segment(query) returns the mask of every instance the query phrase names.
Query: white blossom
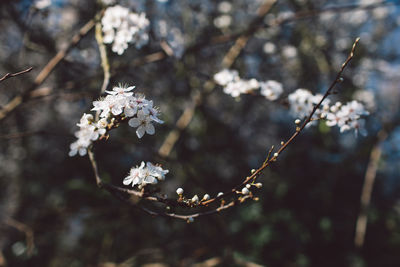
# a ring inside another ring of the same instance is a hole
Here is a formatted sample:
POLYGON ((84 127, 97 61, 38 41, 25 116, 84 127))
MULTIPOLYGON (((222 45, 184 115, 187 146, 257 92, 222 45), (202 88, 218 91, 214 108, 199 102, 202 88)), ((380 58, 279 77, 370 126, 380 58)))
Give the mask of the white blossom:
POLYGON ((354 100, 344 105, 339 104, 335 105, 330 108, 330 112, 327 114, 326 121, 327 126, 331 127, 333 126, 337 126, 340 128, 340 132, 344 132, 349 130, 354 129, 356 134, 361 133, 359 134, 366 135, 366 132, 364 128, 364 121, 362 117, 370 114, 365 108, 364 105, 355 100, 354 100))
POLYGON ((149 41, 148 30, 150 22, 149 21, 144 13, 139 14, 129 11, 129 9, 118 5, 107 8, 101 21, 104 35, 103 43, 112 44, 112 51, 120 55, 122 55, 128 47, 128 43, 135 43, 136 48, 140 48, 149 41))
POLYGON ((134 93, 129 91, 132 91, 135 87, 136 86, 125 87, 123 86, 113 87, 112 91, 107 91, 106 89, 106 93, 110 94, 111 95, 120 95, 125 97, 134 95, 132 94, 134 93))
POLYGON ((165 175, 169 172, 168 170, 164 170, 159 166, 153 165, 152 163, 148 162, 146 164, 142 161, 140 166, 132 167, 128 176, 124 178, 123 183, 125 185, 133 184, 132 185, 133 188, 136 184, 140 187, 146 186, 148 184, 156 184, 159 180, 163 180, 165 179, 165 175))
POLYGON ((235 70, 231 70, 225 69, 219 72, 214 75, 214 79, 218 85, 225 86, 232 82, 236 80, 239 80, 239 76, 237 71, 235 70))
POLYGON ((144 171, 145 163, 142 161, 140 166, 137 166, 133 168, 132 167, 128 176, 124 178, 123 183, 125 185, 133 184, 132 185, 132 187, 136 185, 142 184, 143 182, 144 171))
POLYGON ((226 87, 225 86, 223 90, 226 94, 230 94, 233 97, 237 97, 241 94, 248 93, 258 88, 259 84, 257 80, 253 79, 247 80, 243 80, 242 79, 228 83, 226 87))
MULTIPOLYGON (((74 156, 79 153, 82 156, 86 154, 88 147, 102 136, 106 134, 109 123, 108 119, 114 118, 117 116, 130 118, 128 124, 132 127, 137 127, 136 134, 140 139, 145 133, 150 134, 155 134, 155 129, 153 123, 164 123, 161 119, 158 118, 159 112, 157 108, 153 106, 153 101, 146 100, 144 96, 139 94, 133 95, 132 90, 136 87, 132 86, 128 87, 120 86, 112 88, 112 91, 106 91, 107 96, 98 100, 93 102, 93 106, 92 110, 99 112, 100 119, 95 122, 92 114, 83 114, 77 126, 81 129, 74 134, 79 139, 71 144, 69 155, 74 156)), ((164 177, 167 172, 160 172, 160 167, 154 166, 149 168, 152 172, 153 176, 160 180, 165 178, 164 177)), ((153 178, 147 178, 151 180, 153 178)))
POLYGON ((157 166, 152 164, 151 162, 147 162, 146 165, 149 172, 151 176, 155 177, 156 178, 161 181, 165 179, 165 175, 170 171, 168 170, 163 170, 161 166, 157 166))
POLYGON ((282 84, 278 82, 273 80, 271 80, 264 82, 260 82, 260 91, 261 95, 265 96, 268 100, 272 101, 278 99, 279 96, 283 93, 283 89, 282 84))
POLYGON ((261 94, 265 96, 268 100, 275 100, 281 95, 283 91, 282 84, 276 81, 270 80, 271 81, 260 82, 254 78, 247 80, 240 78, 236 70, 232 70, 224 69, 214 75, 214 79, 216 83, 223 86, 223 92, 230 95, 233 97, 237 97, 242 94, 247 94, 257 89, 261 88, 261 94))
POLYGON ((142 138, 145 133, 152 135, 155 133, 155 129, 153 125, 152 124, 152 120, 149 115, 147 115, 142 111, 144 110, 140 110, 137 114, 137 117, 135 117, 129 120, 128 124, 132 127, 137 127, 136 133, 139 138, 142 138))
POLYGON ((97 140, 100 136, 104 135, 106 131, 105 128, 108 124, 102 120, 100 123, 93 123, 93 115, 84 113, 81 118, 79 123, 77 125, 81 129, 75 132, 75 137, 78 139, 70 145, 70 149, 69 156, 74 156, 78 154, 82 156, 86 155, 88 147, 92 144, 93 141, 97 140))
MULTIPOLYGON (((310 91, 301 88, 290 94, 288 97, 289 104, 292 115, 302 119, 307 117, 311 113, 313 109, 321 100, 323 96, 321 94, 313 95, 310 91)), ((323 111, 319 107, 316 111, 313 118, 319 118, 323 111)), ((331 102, 326 98, 321 105, 322 108, 327 105, 331 102)))

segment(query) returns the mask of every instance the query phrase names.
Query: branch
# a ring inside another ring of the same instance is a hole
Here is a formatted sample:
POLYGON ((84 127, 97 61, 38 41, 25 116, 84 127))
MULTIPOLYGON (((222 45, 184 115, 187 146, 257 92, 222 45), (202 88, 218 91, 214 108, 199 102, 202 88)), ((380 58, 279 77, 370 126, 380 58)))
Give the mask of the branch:
POLYGON ((357 217, 355 234, 354 243, 357 248, 361 248, 364 243, 367 226, 368 216, 367 218, 368 209, 370 205, 370 202, 374 184, 378 168, 378 163, 381 158, 382 150, 382 146, 388 135, 388 133, 383 129, 378 132, 376 144, 374 146, 371 151, 369 160, 366 171, 360 199, 360 211, 358 217, 357 217))
POLYGON ((34 240, 34 233, 32 229, 28 226, 27 225, 16 220, 11 218, 7 218, 4 222, 5 224, 10 226, 25 234, 27 250, 26 252, 28 256, 31 256, 33 253, 35 247, 34 240))
POLYGON ((29 67, 28 69, 15 73, 12 74, 10 73, 5 74, 1 79, 0 77, 0 82, 1 82, 9 78, 14 77, 30 72, 33 68, 34 67, 29 67))
POLYGON ((95 35, 97 43, 99 47, 100 56, 101 60, 101 64, 103 69, 104 75, 103 83, 99 94, 103 94, 107 88, 109 84, 110 76, 110 67, 108 59, 107 54, 106 48, 103 42, 102 27, 100 21, 96 23, 95 31, 95 35))
POLYGON ((270 158, 263 163, 261 167, 260 167, 249 176, 240 184, 235 187, 229 192, 225 193, 219 197, 214 198, 207 201, 203 204, 209 204, 226 196, 226 195, 230 195, 234 193, 252 180, 254 180, 261 174, 263 170, 273 162, 277 160, 278 156, 286 149, 303 130, 307 124, 311 122, 312 118, 316 111, 321 105, 324 100, 330 95, 333 89, 337 84, 341 82, 340 78, 344 70, 352 59, 353 58, 355 49, 358 43, 360 38, 357 38, 353 44, 350 54, 342 65, 341 68, 337 74, 335 80, 331 84, 317 105, 315 105, 312 111, 307 118, 300 127, 296 127, 296 130, 292 136, 285 142, 281 146, 275 154, 270 158))
MULTIPOLYGON (((157 216, 170 217, 185 220, 188 222, 192 222, 194 218, 214 214, 250 199, 258 200, 251 192, 245 194, 238 191, 244 186, 255 181, 266 167, 277 160, 278 156, 287 148, 312 120, 313 115, 322 104, 325 99, 331 94, 334 87, 343 80, 341 78, 343 72, 353 58, 356 47, 359 41, 357 37, 352 47, 350 54, 342 65, 334 80, 324 94, 318 104, 316 104, 311 112, 300 127, 296 127, 296 130, 290 138, 286 142, 282 142, 281 147, 270 157, 273 149, 270 150, 267 158, 260 167, 231 190, 209 200, 202 200, 198 203, 194 203, 189 200, 181 196, 177 199, 169 199, 165 196, 152 195, 143 189, 140 191, 128 189, 104 183, 100 177, 92 149, 88 149, 89 158, 93 168, 97 185, 106 190, 119 199, 131 205, 138 206, 132 202, 130 196, 134 196, 138 199, 154 202, 162 203, 168 207, 207 208, 212 204, 216 204, 218 200, 220 205, 202 212, 198 212, 187 214, 180 214, 154 211, 139 205, 140 209, 153 216, 157 216), (235 198, 226 205, 225 198, 235 194, 240 196, 235 198)), ((117 127, 117 125, 126 119, 122 118, 117 118, 108 128, 110 130, 117 127)))

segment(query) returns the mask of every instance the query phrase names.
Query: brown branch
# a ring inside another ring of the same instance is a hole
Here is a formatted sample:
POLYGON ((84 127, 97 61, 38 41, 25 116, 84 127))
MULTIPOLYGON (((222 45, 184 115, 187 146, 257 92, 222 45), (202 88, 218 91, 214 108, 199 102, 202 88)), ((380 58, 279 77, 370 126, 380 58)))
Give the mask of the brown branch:
POLYGON ((241 183, 235 187, 230 191, 225 193, 219 197, 214 198, 204 202, 204 204, 209 204, 215 201, 232 194, 251 181, 255 179, 261 174, 263 170, 273 162, 277 160, 278 156, 288 147, 306 126, 306 125, 312 121, 313 116, 322 103, 331 93, 333 89, 337 84, 341 82, 340 78, 344 70, 352 59, 353 58, 355 49, 358 43, 360 38, 357 38, 354 43, 351 50, 350 54, 342 65, 334 80, 329 87, 317 105, 315 105, 312 111, 307 118, 300 127, 296 127, 296 130, 290 138, 285 142, 281 146, 275 154, 274 152, 274 156, 265 161, 264 162, 261 167, 260 167, 249 176, 241 183))
POLYGON ((103 42, 103 40, 102 27, 100 22, 97 22, 95 28, 95 35, 96 39, 99 49, 101 61, 101 67, 102 65, 104 75, 103 82, 100 92, 100 94, 103 94, 107 88, 109 84, 110 78, 110 67, 108 59, 107 54, 106 48, 103 42))
MULTIPOLYGON (((272 149, 269 151, 267 159, 263 163, 262 165, 249 176, 244 179, 244 181, 236 186, 231 190, 221 195, 206 201, 200 201, 199 203, 192 205, 188 202, 182 201, 182 196, 177 200, 156 196, 149 195, 143 191, 139 191, 127 189, 104 183, 99 175, 97 165, 91 148, 88 149, 89 158, 93 168, 97 185, 102 188, 108 191, 119 199, 132 205, 137 203, 132 203, 131 200, 123 196, 122 193, 137 197, 139 199, 162 203, 168 205, 174 206, 199 207, 207 207, 211 204, 221 200, 221 206, 206 211, 183 215, 174 213, 162 212, 153 211, 145 207, 139 206, 145 212, 153 216, 157 216, 170 217, 185 220, 189 222, 195 218, 217 213, 221 211, 229 208, 250 198, 255 199, 251 192, 247 195, 241 195, 239 191, 240 189, 251 181, 254 181, 261 174, 263 170, 278 158, 279 154, 285 150, 312 120, 312 118, 315 113, 320 107, 325 99, 329 96, 336 85, 341 82, 341 75, 354 56, 355 49, 359 41, 358 37, 354 43, 348 57, 342 65, 334 80, 329 87, 319 102, 314 107, 309 115, 300 127, 296 126, 296 130, 290 138, 280 146, 277 152, 271 157, 272 149), (235 193, 240 194, 239 198, 233 200, 226 205, 224 201, 227 197, 235 193)), ((109 126, 109 130, 114 129, 119 122, 118 118, 116 124, 109 126)))
POLYGON ((94 154, 91 148, 89 148, 87 152, 93 169, 96 181, 97 186, 100 188, 102 188, 103 184, 103 182, 99 174, 96 160, 95 159, 94 154))
POLYGON ((366 171, 360 199, 360 211, 356 223, 354 243, 357 248, 362 248, 364 243, 367 226, 368 216, 367 218, 368 209, 370 205, 370 202, 374 184, 378 168, 378 163, 381 158, 382 150, 382 146, 388 135, 386 131, 383 129, 378 132, 376 144, 373 147, 370 154, 370 158, 367 167, 366 171))
POLYGON ((10 73, 5 74, 1 79, 0 77, 0 82, 1 82, 9 78, 14 77, 30 72, 33 68, 34 67, 29 67, 28 69, 15 73, 12 74, 10 73))
POLYGON ((27 255, 30 256, 32 255, 35 247, 34 240, 34 233, 32 229, 28 226, 27 225, 16 220, 11 218, 7 218, 4 222, 5 224, 10 226, 25 234, 27 250, 27 255))
MULTIPOLYGON (((198 212, 190 214, 185 214, 185 215, 173 213, 153 211, 149 209, 142 206, 138 206, 129 199, 123 196, 121 193, 124 193, 130 196, 134 196, 140 199, 155 202, 163 203, 167 205, 186 207, 188 207, 184 202, 180 202, 174 199, 170 199, 163 197, 152 196, 148 195, 143 191, 139 191, 127 189, 119 187, 113 185, 108 183, 104 183, 99 175, 97 164, 92 150, 88 148, 88 153, 98 187, 106 190, 114 196, 123 201, 129 204, 139 208, 145 212, 152 216, 157 216, 168 217, 185 220, 185 221, 190 222, 195 218, 199 217, 213 214, 218 213, 224 210, 234 206, 238 203, 241 203, 248 199, 253 197, 253 195, 248 195, 244 196, 239 199, 236 199, 226 204, 224 202, 217 208, 202 212, 198 212)), ((198 205, 199 208, 202 205, 198 205)), ((203 202, 198 203, 202 204, 203 202)))

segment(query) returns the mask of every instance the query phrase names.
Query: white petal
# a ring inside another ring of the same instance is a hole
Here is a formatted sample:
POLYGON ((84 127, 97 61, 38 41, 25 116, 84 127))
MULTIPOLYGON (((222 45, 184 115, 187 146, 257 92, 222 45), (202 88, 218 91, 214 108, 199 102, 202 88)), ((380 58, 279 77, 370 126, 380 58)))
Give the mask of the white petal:
POLYGON ((79 155, 82 156, 86 155, 87 150, 85 149, 87 148, 79 148, 79 155))
POLYGON ((155 129, 153 125, 150 123, 149 122, 146 126, 146 133, 151 134, 149 135, 153 135, 155 133, 155 129))
POLYGON ((151 176, 147 176, 144 180, 145 183, 156 184, 158 181, 155 177, 151 176))
POLYGON ((133 180, 131 176, 127 176, 123 181, 124 186, 125 185, 128 185, 133 182, 131 181, 133 180))
POLYGON ((114 115, 118 115, 122 113, 122 107, 119 105, 115 105, 112 109, 112 114, 114 115))
POLYGON ((138 127, 141 123, 141 121, 137 118, 134 118, 130 119, 128 123, 130 125, 128 126, 134 127, 138 127))
POLYGON ((125 108, 124 111, 125 116, 129 117, 133 117, 136 113, 136 108, 125 108))
POLYGON ((145 127, 143 126, 139 126, 136 132, 136 133, 138 137, 138 138, 142 138, 145 133, 145 127))
POLYGON ((77 153, 77 149, 73 149, 69 152, 69 156, 72 157, 76 155, 77 153))

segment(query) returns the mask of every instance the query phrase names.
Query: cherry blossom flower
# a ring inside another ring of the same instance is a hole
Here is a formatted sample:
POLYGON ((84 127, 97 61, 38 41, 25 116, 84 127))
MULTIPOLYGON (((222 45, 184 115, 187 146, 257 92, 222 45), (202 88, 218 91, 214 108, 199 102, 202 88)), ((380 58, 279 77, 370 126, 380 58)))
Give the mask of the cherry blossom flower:
MULTIPOLYGON (((151 135, 155 133, 153 122, 160 123, 164 122, 158 118, 159 112, 157 108, 153 106, 153 101, 146 100, 144 96, 139 94, 133 95, 132 90, 136 87, 132 86, 128 87, 122 86, 117 87, 114 87, 112 91, 105 91, 108 95, 105 97, 93 102, 93 106, 92 111, 99 111, 100 120, 94 121, 93 115, 84 113, 77 125, 80 129, 80 130, 74 133, 78 140, 71 144, 69 156, 74 156, 79 153, 82 156, 86 154, 88 147, 102 136, 106 134, 109 123, 108 119, 112 119, 118 117, 126 117, 131 118, 127 123, 132 127, 137 127, 136 134, 140 139, 146 133, 151 135)), ((154 166, 149 168, 154 173, 158 174, 154 176, 158 179, 163 179, 166 173, 160 173, 159 167, 154 166)))
POLYGON ((271 80, 264 82, 260 82, 260 94, 266 97, 267 99, 272 101, 278 99, 279 96, 283 93, 283 89, 282 84, 278 82, 273 80, 271 80))
POLYGON ((149 39, 148 35, 149 21, 144 13, 139 14, 129 11, 129 9, 118 5, 107 8, 101 21, 104 35, 103 42, 107 44, 112 44, 112 51, 120 55, 122 55, 128 47, 128 43, 135 43, 136 48, 140 48, 147 43, 149 39))
POLYGON ((132 167, 128 176, 124 178, 123 183, 125 185, 133 184, 132 185, 132 187, 143 183, 143 178, 145 170, 144 171, 145 163, 142 161, 140 166, 138 166, 133 168, 132 167))
POLYGON ((152 122, 152 120, 149 115, 147 115, 142 111, 144 110, 140 110, 137 114, 137 117, 135 117, 129 120, 128 124, 132 127, 138 127, 136 131, 137 137, 142 138, 145 133, 152 135, 155 133, 155 129, 151 122, 152 122))
POLYGON ((364 128, 364 121, 362 117, 370 114, 365 108, 364 105, 355 100, 354 100, 344 105, 338 104, 331 107, 330 111, 327 115, 326 120, 326 125, 330 127, 337 125, 340 129, 340 132, 345 132, 349 130, 354 129, 356 134, 360 133, 362 135, 366 135, 366 132, 364 128))
POLYGON ((132 185, 133 188, 136 184, 140 187, 146 186, 148 184, 156 184, 160 179, 160 181, 165 179, 165 175, 169 172, 168 170, 164 170, 159 166, 153 165, 152 163, 148 162, 146 164, 142 161, 140 166, 137 166, 133 168, 132 167, 128 176, 124 178, 123 183, 125 185, 133 184, 132 185))
POLYGON ((146 164, 147 168, 149 171, 150 175, 155 177, 156 178, 161 181, 165 179, 165 175, 170 171, 168 170, 163 170, 162 167, 151 164, 153 163, 147 162, 146 164))
POLYGON ((107 93, 111 95, 120 95, 125 97, 134 95, 132 94, 134 93, 129 91, 131 91, 136 87, 134 86, 127 87, 121 86, 117 86, 119 87, 113 87, 112 91, 107 91, 106 89, 106 93, 107 93))
POLYGON ((237 71, 235 70, 231 70, 225 69, 219 72, 214 75, 214 79, 218 85, 225 86, 232 82, 236 80, 239 80, 239 76, 237 71))

